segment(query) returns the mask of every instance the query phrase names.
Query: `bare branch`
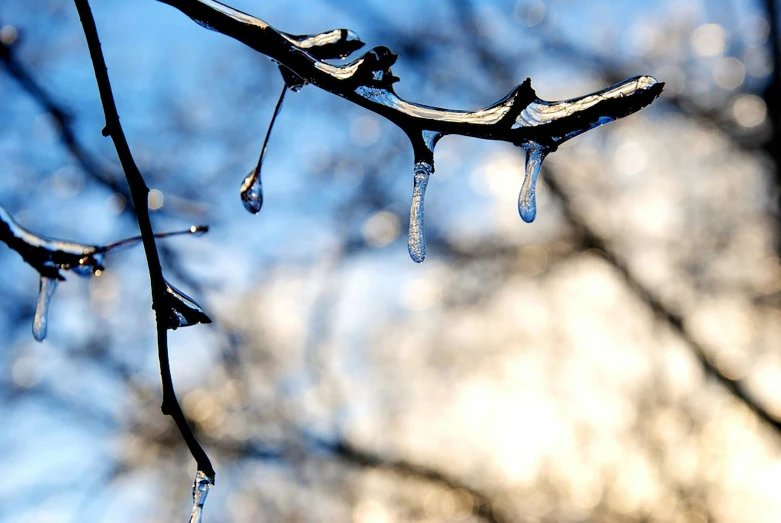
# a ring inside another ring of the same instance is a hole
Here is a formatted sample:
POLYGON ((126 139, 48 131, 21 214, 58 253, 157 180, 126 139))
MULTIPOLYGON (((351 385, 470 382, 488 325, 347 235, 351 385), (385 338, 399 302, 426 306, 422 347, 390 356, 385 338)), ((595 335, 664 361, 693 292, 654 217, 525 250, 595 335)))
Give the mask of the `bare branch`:
POLYGON ((173 418, 194 459, 197 463, 198 471, 203 472, 214 484, 215 473, 209 458, 198 442, 189 426, 176 397, 170 367, 167 339, 167 331, 172 322, 171 318, 175 315, 172 305, 170 287, 164 279, 150 218, 147 198, 149 190, 133 158, 121 125, 97 31, 88 0, 74 0, 78 12, 82 23, 90 54, 106 119, 106 126, 103 130, 103 135, 111 137, 127 179, 132 199, 137 211, 137 216, 149 270, 152 300, 152 307, 155 312, 158 348, 163 393, 162 412, 173 418))

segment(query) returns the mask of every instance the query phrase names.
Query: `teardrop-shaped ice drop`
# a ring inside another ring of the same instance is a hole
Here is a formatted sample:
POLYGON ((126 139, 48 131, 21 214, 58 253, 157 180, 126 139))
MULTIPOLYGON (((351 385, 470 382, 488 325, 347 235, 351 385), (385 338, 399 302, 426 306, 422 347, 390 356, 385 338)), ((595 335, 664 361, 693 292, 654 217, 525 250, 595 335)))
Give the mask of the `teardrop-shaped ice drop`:
POLYGON ((426 247, 424 221, 424 203, 425 193, 431 172, 433 171, 432 165, 426 162, 417 162, 415 165, 413 191, 410 210, 410 219, 408 241, 408 251, 413 261, 420 263, 425 259, 426 253, 426 247))
POLYGON ((167 327, 170 329, 175 330, 180 327, 191 326, 200 323, 206 324, 213 322, 205 313, 202 307, 194 300, 182 292, 166 281, 166 296, 168 299, 168 305, 170 309, 170 314, 167 327))
POLYGON ((256 214, 261 210, 263 202, 263 196, 262 183, 259 170, 252 169, 244 179, 241 184, 240 189, 240 196, 245 209, 252 214, 256 214))
POLYGON ((190 518, 189 523, 201 523, 203 508, 208 492, 212 485, 212 483, 206 474, 198 469, 193 486, 193 506, 190 518))
POLYGON ((542 164, 548 152, 548 149, 536 143, 532 142, 521 146, 526 153, 525 170, 525 176, 519 196, 518 205, 519 214, 524 221, 528 223, 533 222, 536 216, 536 187, 542 164))
POLYGON ((43 341, 47 335, 48 319, 48 312, 52 297, 57 287, 58 282, 57 279, 41 276, 39 283, 39 291, 32 329, 34 339, 39 342, 43 341))
POLYGON ((256 166, 243 180, 240 189, 240 195, 244 206, 247 211, 253 214, 257 214, 261 209, 263 202, 263 196, 261 174, 262 167, 265 157, 271 133, 277 117, 281 110, 288 87, 284 84, 273 113, 256 166))

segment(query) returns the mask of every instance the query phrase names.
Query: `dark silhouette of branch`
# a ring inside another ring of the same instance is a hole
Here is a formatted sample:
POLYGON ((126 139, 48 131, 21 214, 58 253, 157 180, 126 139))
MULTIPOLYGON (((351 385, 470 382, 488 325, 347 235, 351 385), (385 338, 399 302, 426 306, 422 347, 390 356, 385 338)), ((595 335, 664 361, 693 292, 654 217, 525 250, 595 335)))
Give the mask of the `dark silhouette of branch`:
MULTIPOLYGON (((475 111, 442 109, 403 100, 394 91, 393 84, 399 80, 390 69, 399 57, 386 47, 375 47, 361 57, 343 66, 338 66, 322 61, 312 44, 318 37, 299 37, 278 31, 263 21, 214 0, 158 0, 175 7, 202 26, 234 38, 279 63, 289 88, 298 88, 307 82, 384 117, 399 127, 411 141, 414 157, 414 179, 409 227, 408 250, 415 263, 425 260, 424 200, 429 178, 434 171, 434 150, 438 140, 447 135, 459 135, 508 142, 523 148, 526 154, 526 175, 517 204, 523 221, 532 222, 536 215, 536 182, 545 157, 563 143, 591 129, 637 112, 651 103, 661 94, 664 84, 649 76, 638 76, 622 81, 595 93, 568 100, 550 102, 538 98, 528 78, 491 106, 475 111)), ((254 213, 260 209, 262 198, 259 174, 259 166, 242 183, 241 195, 247 209, 254 213)))
POLYGON ((493 140, 505 141, 518 145, 531 141, 553 148, 599 123, 605 123, 631 114, 650 104, 662 91, 664 85, 649 77, 635 77, 598 93, 567 101, 569 114, 553 114, 558 107, 548 108, 564 102, 546 102, 537 98, 528 79, 513 89, 508 95, 488 108, 472 112, 437 108, 406 101, 398 97, 392 87, 399 79, 390 71, 398 56, 385 47, 376 47, 356 60, 343 66, 335 66, 317 59, 294 39, 257 18, 214 1, 158 0, 178 9, 201 25, 231 37, 280 63, 308 82, 385 117, 401 128, 411 140, 417 161, 433 161, 433 145, 444 135, 455 134, 493 140))
POLYGON ((167 331, 175 314, 171 306, 169 286, 164 279, 150 218, 147 199, 149 190, 133 158, 122 128, 112 91, 105 61, 103 56, 96 26, 91 11, 88 0, 74 0, 85 34, 96 78, 106 120, 106 124, 103 134, 112 138, 119 159, 126 176, 131 196, 137 212, 138 222, 149 270, 152 300, 152 307, 155 313, 158 349, 163 395, 162 412, 172 417, 197 464, 198 470, 207 476, 210 481, 214 484, 215 472, 207 455, 194 436, 177 400, 171 374, 167 340, 167 331))

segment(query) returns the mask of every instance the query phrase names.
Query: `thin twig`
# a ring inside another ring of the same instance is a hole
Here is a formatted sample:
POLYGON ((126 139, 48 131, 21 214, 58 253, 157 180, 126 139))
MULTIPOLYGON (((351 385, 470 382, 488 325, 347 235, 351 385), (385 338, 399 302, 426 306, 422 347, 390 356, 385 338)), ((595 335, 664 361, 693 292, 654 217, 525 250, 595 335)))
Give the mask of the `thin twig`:
POLYGON ((149 270, 152 300, 152 307, 155 313, 157 333, 158 353, 162 383, 163 399, 161 408, 163 413, 172 417, 197 464, 198 470, 206 474, 213 483, 215 472, 207 455, 196 439, 186 420, 176 397, 170 367, 167 339, 167 327, 172 313, 166 299, 167 287, 163 274, 149 215, 148 200, 149 190, 133 158, 121 125, 97 31, 88 0, 74 0, 85 34, 96 78, 106 120, 106 124, 103 134, 112 138, 119 159, 126 176, 132 200, 137 211, 138 222, 149 270))

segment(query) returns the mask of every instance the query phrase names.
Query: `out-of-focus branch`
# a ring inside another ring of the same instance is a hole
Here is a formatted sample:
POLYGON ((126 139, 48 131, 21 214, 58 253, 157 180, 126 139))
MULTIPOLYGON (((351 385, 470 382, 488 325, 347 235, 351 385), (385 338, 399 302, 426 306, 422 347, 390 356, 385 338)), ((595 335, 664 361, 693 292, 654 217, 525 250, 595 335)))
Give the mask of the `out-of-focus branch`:
POLYGON ((163 392, 162 411, 173 418, 194 459, 197 463, 198 471, 204 473, 213 483, 215 474, 212 464, 192 432, 177 400, 172 379, 168 351, 167 332, 174 314, 169 295, 169 286, 164 279, 150 218, 147 198, 149 190, 133 158, 121 125, 97 31, 88 0, 74 0, 80 18, 83 26, 96 78, 106 120, 106 125, 102 134, 111 137, 126 176, 132 199, 137 210, 137 216, 149 270, 153 308, 155 315, 159 358, 163 392))
POLYGON ((490 523, 504 523, 509 521, 493 510, 490 496, 468 485, 461 480, 439 470, 404 460, 388 460, 378 455, 359 448, 344 440, 340 440, 327 447, 337 456, 349 462, 362 467, 369 467, 396 472, 406 476, 431 482, 453 490, 461 490, 469 494, 472 499, 472 514, 490 523))
MULTIPOLYGON (((364 468, 378 469, 389 472, 393 472, 409 478, 435 484, 450 490, 461 490, 472 498, 471 514, 489 523, 509 523, 508 519, 492 509, 491 495, 482 491, 459 478, 435 468, 403 460, 387 458, 368 450, 357 447, 345 439, 339 438, 332 440, 307 435, 303 435, 304 448, 311 447, 314 454, 327 453, 353 466, 364 468)), ((301 449, 272 446, 253 440, 233 444, 227 441, 215 439, 209 442, 214 448, 232 455, 262 460, 281 461, 289 460, 290 456, 301 455, 301 449)))
POLYGON ((54 120, 60 132, 59 139, 76 160, 82 169, 92 178, 113 192, 123 195, 128 203, 128 208, 133 211, 132 202, 127 187, 119 181, 118 173, 112 172, 112 169, 102 164, 90 153, 74 131, 72 114, 60 103, 37 81, 32 73, 18 57, 13 46, 0 41, 0 62, 8 73, 54 120))
MULTIPOLYGON (((781 225, 781 94, 779 90, 781 86, 781 28, 779 22, 778 6, 776 0, 763 0, 769 25, 768 46, 772 57, 773 69, 772 81, 765 90, 764 98, 768 111, 768 116, 771 126, 771 133, 770 138, 765 145, 766 152, 774 160, 774 174, 776 194, 777 212, 777 223, 781 225)), ((776 235, 776 253, 781 255, 781 227, 779 226, 776 235)))
POLYGON ((671 328, 688 346, 707 376, 712 378, 722 385, 769 427, 781 436, 781 421, 773 416, 751 396, 742 380, 729 377, 712 362, 707 351, 691 334, 686 327, 683 317, 669 308, 651 291, 634 276, 626 264, 611 246, 609 241, 604 238, 573 211, 572 202, 567 192, 561 185, 555 172, 548 169, 545 175, 545 182, 553 195, 562 202, 562 212, 564 217, 581 237, 588 248, 596 249, 609 264, 614 267, 635 295, 650 307, 659 319, 671 328))

